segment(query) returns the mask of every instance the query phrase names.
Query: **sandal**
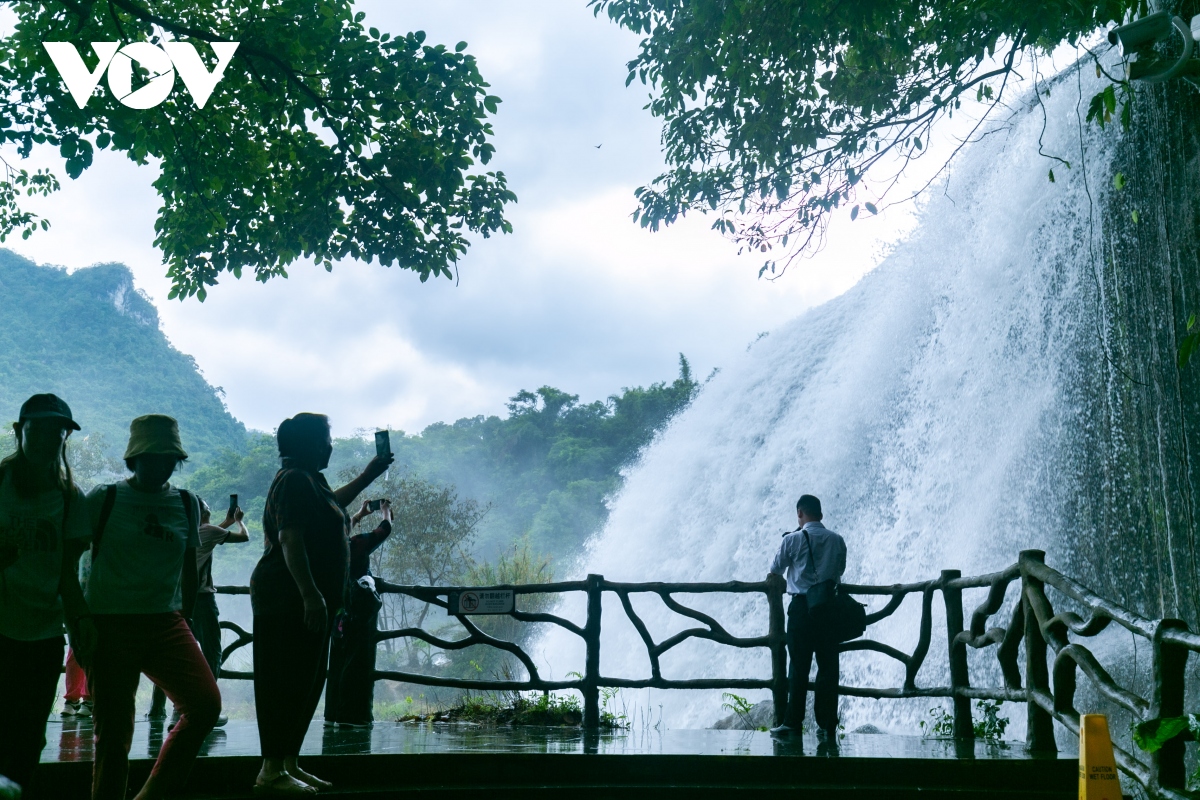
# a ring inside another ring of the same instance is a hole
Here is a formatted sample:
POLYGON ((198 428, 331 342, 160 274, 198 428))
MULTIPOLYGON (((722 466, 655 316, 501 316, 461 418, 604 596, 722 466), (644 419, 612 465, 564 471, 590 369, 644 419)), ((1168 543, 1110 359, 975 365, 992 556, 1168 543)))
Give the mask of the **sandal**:
POLYGON ((314 795, 317 790, 313 787, 294 778, 290 775, 284 773, 267 782, 263 783, 255 782, 253 792, 256 796, 279 797, 296 797, 314 795))

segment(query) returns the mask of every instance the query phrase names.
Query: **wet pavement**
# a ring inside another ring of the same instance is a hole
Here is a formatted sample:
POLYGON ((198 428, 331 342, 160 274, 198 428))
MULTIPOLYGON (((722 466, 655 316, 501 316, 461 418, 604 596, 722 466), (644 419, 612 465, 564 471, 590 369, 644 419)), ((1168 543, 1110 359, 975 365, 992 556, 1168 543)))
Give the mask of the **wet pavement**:
MULTIPOLYGON (((645 755, 823 756, 849 758, 943 759, 1029 759, 1022 742, 987 743, 982 741, 963 743, 950 740, 880 734, 845 734, 835 746, 818 743, 814 734, 805 735, 800 741, 776 742, 766 732, 725 730, 636 730, 587 735, 577 728, 487 727, 467 724, 378 722, 368 728, 331 727, 316 719, 308 731, 302 750, 303 755, 415 754, 428 753, 490 753, 645 755)), ((42 762, 90 761, 92 757, 92 727, 89 719, 50 720, 42 762)), ((253 721, 233 720, 207 737, 201 757, 255 756, 260 755, 257 728, 253 721)), ((149 759, 156 757, 166 731, 162 722, 137 721, 130 758, 149 759)), ((1077 759, 1076 752, 1061 752, 1057 758, 1077 759)))

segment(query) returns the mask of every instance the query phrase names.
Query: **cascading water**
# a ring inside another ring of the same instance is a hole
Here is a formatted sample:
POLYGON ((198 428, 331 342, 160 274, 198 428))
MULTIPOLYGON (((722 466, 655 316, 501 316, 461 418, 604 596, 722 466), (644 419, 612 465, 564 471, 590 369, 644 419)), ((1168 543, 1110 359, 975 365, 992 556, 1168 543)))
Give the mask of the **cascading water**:
MULTIPOLYGON (((917 231, 853 289, 762 338, 736 363, 728 364, 630 470, 605 528, 591 544, 580 571, 623 581, 762 580, 783 531, 795 527, 795 498, 806 491, 823 499, 827 525, 844 535, 849 550, 848 582, 886 584, 931 578, 947 567, 974 574, 1008 566, 1021 548, 1056 549, 1067 499, 1076 491, 1072 458, 1077 431, 1088 423, 1080 396, 1081 344, 1096 336, 1098 207, 1112 178, 1105 140, 1076 117, 1097 88, 1072 70, 1062 76, 1042 107, 1036 102, 998 123, 960 157, 947 185, 931 189, 917 231), (1070 170, 1038 153, 1067 157, 1070 170)), ((765 650, 743 651, 694 640, 663 657, 664 677, 766 677, 770 673, 765 650)), ((614 599, 606 600, 601 668, 606 676, 648 677, 649 663, 639 637, 614 599)), ((673 727, 704 727, 723 715, 719 692, 672 691, 642 698, 673 727)), ((766 610, 761 597, 690 597, 737 633, 766 632, 766 610)), ((869 722, 909 731, 930 704, 842 700, 847 725, 869 722)), ((842 683, 898 687, 904 675, 899 664, 876 653, 843 656, 842 683)), ((874 635, 909 651, 915 643, 920 599, 914 596, 874 635)), ((558 677, 582 661, 578 640, 556 631, 537 647, 558 677)), ((657 640, 691 625, 648 595, 634 602, 657 640)), ((918 683, 945 683, 944 646, 936 636, 918 683)))

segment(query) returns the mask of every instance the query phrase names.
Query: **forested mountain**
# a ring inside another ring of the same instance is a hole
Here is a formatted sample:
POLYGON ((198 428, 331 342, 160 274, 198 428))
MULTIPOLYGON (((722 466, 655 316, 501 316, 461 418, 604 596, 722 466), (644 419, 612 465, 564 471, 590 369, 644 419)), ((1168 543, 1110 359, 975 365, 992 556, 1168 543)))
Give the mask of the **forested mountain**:
POLYGON ((193 358, 174 349, 161 330, 154 305, 134 288, 131 271, 121 264, 105 264, 75 271, 37 265, 7 250, 0 249, 0 396, 0 425, 15 421, 20 404, 34 392, 57 393, 69 403, 85 434, 99 434, 110 454, 123 452, 130 420, 139 415, 153 412, 169 414, 179 419, 183 441, 196 462, 203 462, 225 449, 243 450, 246 438, 245 427, 228 412, 216 390, 203 379, 193 358))
MULTIPOLYGON (((391 440, 397 462, 392 471, 408 472, 434 484, 454 487, 460 498, 489 507, 478 526, 474 547, 481 557, 492 559, 522 537, 536 553, 561 561, 574 554, 607 517, 606 498, 619 487, 621 468, 630 463, 661 427, 691 400, 698 388, 686 360, 681 355, 679 376, 672 382, 626 389, 604 401, 581 404, 578 397, 551 387, 517 393, 508 404, 508 416, 477 416, 450 423, 434 423, 415 436, 393 430, 391 440)), ((251 520, 261 516, 262 499, 278 464, 273 436, 251 436, 250 445, 242 452, 228 450, 190 476, 186 482, 201 495, 215 498, 236 491, 251 520)), ((358 471, 375 453, 372 439, 337 439, 327 475, 334 484, 351 470, 358 471)))
MULTIPOLYGON (((193 358, 174 349, 160 329, 155 306, 134 288, 130 270, 115 263, 74 271, 37 265, 8 251, 0 252, 0 425, 15 420, 21 402, 33 393, 51 391, 67 399, 84 431, 72 439, 72 460, 82 484, 113 480, 124 471, 120 461, 131 418, 148 412, 168 413, 179 420, 184 444, 194 457, 175 480, 207 498, 216 510, 223 508, 229 493, 237 493, 255 539, 259 538, 264 495, 279 465, 274 436, 249 431, 228 413, 217 391, 204 380, 193 358)), ((690 401, 698 387, 683 356, 676 380, 625 390, 602 401, 581 403, 579 397, 549 386, 512 396, 506 416, 479 416, 430 425, 418 434, 392 431, 392 446, 397 458, 392 477, 408 476, 451 491, 484 510, 466 555, 494 560, 519 540, 540 557, 549 557, 561 566, 607 518, 606 500, 620 485, 620 472, 667 421, 690 401)), ((360 469, 375 453, 371 439, 338 439, 327 475, 334 484, 349 471, 360 469)), ((243 583, 261 551, 252 546, 232 549, 215 566, 218 581, 243 583)), ((2 436, 0 451, 9 452, 11 437, 2 436)))

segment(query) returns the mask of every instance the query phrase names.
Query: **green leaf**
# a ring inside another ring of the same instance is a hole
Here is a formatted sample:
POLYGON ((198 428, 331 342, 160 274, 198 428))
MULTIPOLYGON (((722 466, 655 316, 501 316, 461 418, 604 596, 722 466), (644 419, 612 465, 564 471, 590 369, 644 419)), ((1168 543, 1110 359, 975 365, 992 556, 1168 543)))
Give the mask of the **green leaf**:
POLYGON ((1114 176, 1113 182, 1115 190, 1122 190, 1126 185, 1126 179, 1122 172, 1117 172, 1114 176))
POLYGON ((467 48, 468 44, 466 41, 461 41, 456 44, 455 48, 455 52, 461 53, 467 48))
POLYGON ((1152 753, 1159 751, 1164 745, 1184 732, 1190 730, 1195 724, 1196 719, 1195 714, 1177 717, 1154 719, 1134 725, 1132 729, 1132 737, 1136 745, 1145 752, 1152 753))
POLYGON ((868 212, 874 215, 878 214, 877 207, 873 203, 869 202, 865 202, 864 205, 868 212))
POLYGON ((859 206, 855 205, 851 210, 850 217, 852 221, 856 219, 858 215, 859 211, 859 206))
POLYGON ((1052 168, 1051 168, 1048 173, 1048 178, 1050 183, 1054 183, 1055 181, 1055 176, 1052 168))
POLYGON ((1131 213, 1131 219, 1134 224, 1138 224, 1140 220, 1140 216, 1138 210, 1133 210, 1131 213))

